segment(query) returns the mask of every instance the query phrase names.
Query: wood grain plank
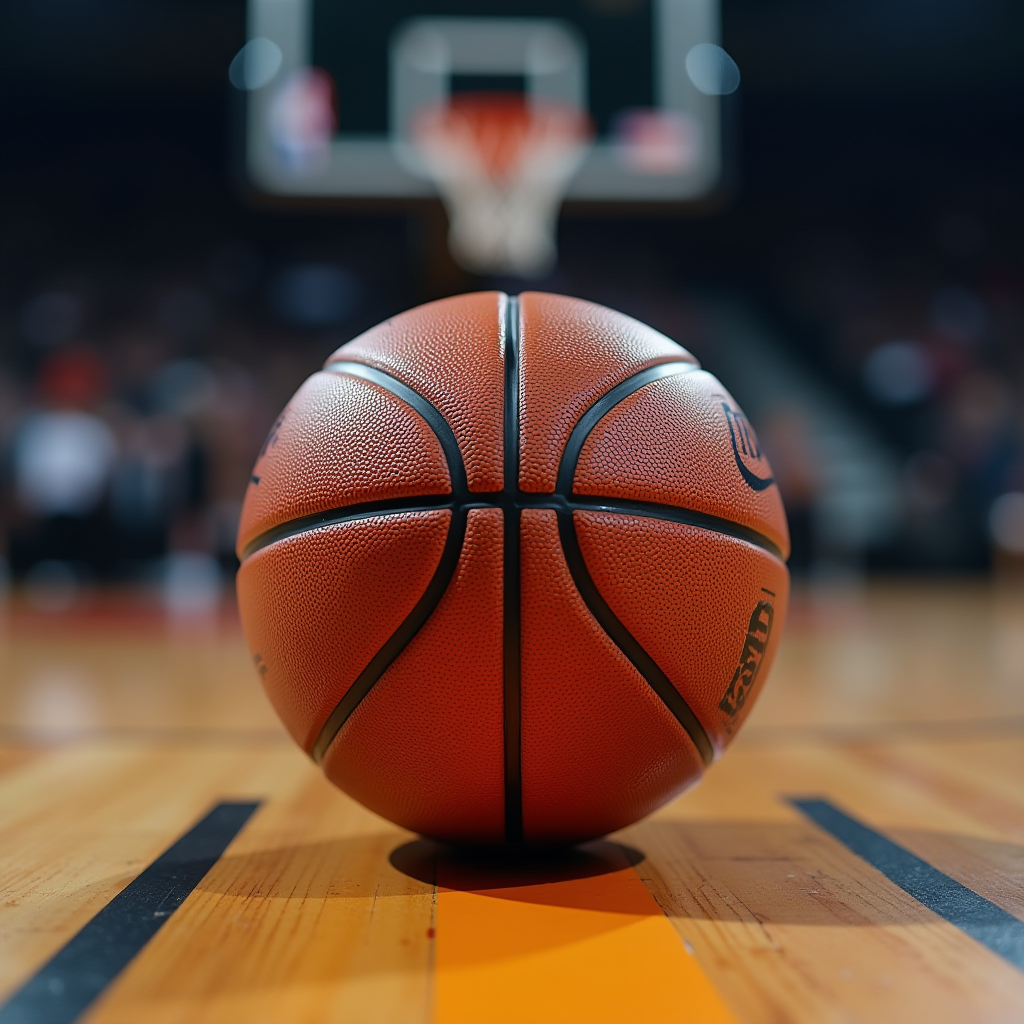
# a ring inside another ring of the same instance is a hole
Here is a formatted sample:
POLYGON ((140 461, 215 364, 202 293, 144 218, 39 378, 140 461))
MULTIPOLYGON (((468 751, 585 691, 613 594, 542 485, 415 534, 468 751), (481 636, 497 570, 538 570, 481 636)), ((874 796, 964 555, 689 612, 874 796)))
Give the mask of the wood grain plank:
POLYGON ((259 778, 247 792, 241 777, 238 752, 209 752, 193 759, 172 750, 152 751, 146 744, 105 742, 62 747, 39 757, 19 771, 0 776, 0 888, 6 896, 0 912, 0 992, 6 992, 49 957, 124 886, 215 803, 221 793, 246 797, 261 789, 259 778))
MULTIPOLYGON (((764 748, 753 744, 738 748, 710 772, 705 784, 651 819, 622 833, 622 838, 647 852, 642 868, 652 891, 684 937, 691 942, 703 967, 743 1021, 902 1021, 920 1019, 924 1007, 931 1021, 1009 1021, 1024 1002, 1024 975, 930 912, 831 837, 802 820, 779 797, 785 794, 823 793, 875 827, 898 824, 991 842, 992 832, 913 785, 873 770, 834 745, 801 744, 795 749, 764 748)), ((1014 905, 993 892, 987 896, 1012 913, 1014 905)))
POLYGON ((389 864, 389 852, 412 837, 380 820, 331 788, 317 774, 307 774, 277 791, 248 829, 88 1018, 91 1024, 146 1021, 163 1022, 286 1021, 293 1022, 363 1021, 420 1024, 430 1016, 433 887, 401 874, 389 864))
POLYGON ((974 584, 936 583, 877 583, 862 588, 796 589, 786 632, 771 679, 744 730, 749 735, 780 728, 832 726, 847 729, 892 723, 951 723, 1024 717, 1024 591, 974 584))
POLYGON ((181 729, 282 732, 277 719, 262 691, 237 624, 181 630, 170 625, 142 630, 110 628, 62 629, 58 621, 0 636, 0 727, 45 739, 82 736, 94 732, 137 729, 174 732, 181 729))
POLYGON ((408 840, 408 834, 385 824, 329 786, 301 754, 292 750, 201 749, 99 741, 55 751, 8 783, 0 777, 0 826, 6 841, 0 851, 0 882, 6 897, 0 912, 0 992, 9 992, 41 965, 158 854, 219 798, 267 798, 268 803, 188 900, 96 1006, 90 1020, 351 1020, 424 1021, 429 1013, 432 889, 397 872, 386 859, 390 849, 408 840))

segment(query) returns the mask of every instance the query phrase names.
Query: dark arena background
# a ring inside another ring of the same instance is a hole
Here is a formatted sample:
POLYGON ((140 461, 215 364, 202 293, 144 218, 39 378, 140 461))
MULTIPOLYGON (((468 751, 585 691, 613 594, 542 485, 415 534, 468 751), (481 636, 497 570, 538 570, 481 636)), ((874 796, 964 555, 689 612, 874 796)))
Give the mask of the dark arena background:
MULTIPOLYGON (((248 37, 244 0, 38 0, 0 5, 0 841, 0 1022, 221 1021, 1007 1021, 1024 1018, 1024 68, 1024 6, 1013 0, 721 0, 719 40, 740 76, 720 97, 722 174, 714 189, 688 202, 608 202, 570 196, 557 223, 558 262, 533 279, 468 271, 448 253, 446 212, 436 197, 287 197, 254 185, 247 163, 246 91, 229 71, 248 37), (465 291, 552 291, 612 306, 682 343, 736 396, 773 467, 793 535, 791 612, 773 677, 735 748, 698 788, 628 830, 550 863, 493 864, 446 853, 380 819, 328 785, 288 740, 261 692, 234 608, 235 536, 251 467, 282 406, 340 344, 409 307, 465 291)), ((648 0, 579 0, 595 17, 644 9, 648 0)))

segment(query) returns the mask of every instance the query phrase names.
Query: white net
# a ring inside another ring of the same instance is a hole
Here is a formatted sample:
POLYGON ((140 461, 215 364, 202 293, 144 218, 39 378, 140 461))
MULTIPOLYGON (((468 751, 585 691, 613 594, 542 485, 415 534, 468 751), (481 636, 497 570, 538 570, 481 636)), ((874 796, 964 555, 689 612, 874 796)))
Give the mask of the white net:
POLYGON ((587 116, 575 108, 561 103, 528 103, 517 97, 481 94, 452 97, 448 103, 421 111, 413 124, 413 139, 424 167, 435 180, 450 219, 449 243, 454 258, 473 272, 535 277, 552 268, 556 258, 555 231, 561 200, 588 147, 590 128, 587 116))

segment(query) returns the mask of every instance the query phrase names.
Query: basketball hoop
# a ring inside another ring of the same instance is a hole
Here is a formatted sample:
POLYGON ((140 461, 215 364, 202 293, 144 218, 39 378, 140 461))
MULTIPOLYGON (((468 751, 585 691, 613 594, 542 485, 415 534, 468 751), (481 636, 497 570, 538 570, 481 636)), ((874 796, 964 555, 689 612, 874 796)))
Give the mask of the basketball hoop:
POLYGON ((555 260, 555 226, 562 197, 586 152, 592 131, 588 116, 569 104, 515 95, 478 93, 452 95, 445 103, 421 110, 412 122, 412 140, 425 170, 434 178, 450 219, 449 244, 456 261, 473 272, 535 277, 552 268, 555 260))

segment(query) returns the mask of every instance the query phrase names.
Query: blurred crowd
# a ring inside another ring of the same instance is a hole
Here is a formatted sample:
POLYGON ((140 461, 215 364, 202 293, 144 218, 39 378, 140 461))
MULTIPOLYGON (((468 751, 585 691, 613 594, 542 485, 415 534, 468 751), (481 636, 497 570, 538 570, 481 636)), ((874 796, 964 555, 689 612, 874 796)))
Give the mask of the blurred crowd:
POLYGON ((57 608, 72 604, 84 586, 114 582, 146 585, 159 589, 168 605, 197 611, 215 605, 235 569, 234 542, 241 501, 254 459, 270 422, 304 376, 339 342, 328 330, 349 315, 354 299, 354 281, 342 267, 322 263, 292 264, 266 282, 257 252, 245 244, 229 243, 216 249, 191 282, 160 274, 114 285, 84 274, 31 293, 16 312, 0 370, 0 445, 2 476, 0 567, 7 578, 22 583, 33 603, 57 608))
MULTIPOLYGON (((394 308, 414 301, 396 294, 365 302, 366 283, 339 260, 285 261, 270 270, 262 252, 245 242, 216 244, 186 275, 152 272, 112 282, 94 274, 69 275, 28 291, 13 309, 0 373, 1 567, 38 604, 61 608, 90 583, 141 583, 157 588, 171 608, 201 609, 217 603, 237 564, 232 550, 240 506, 252 463, 273 418, 301 380, 336 346, 394 308)), ((897 270, 854 261, 836 251, 795 257, 776 282, 787 322, 812 326, 806 360, 890 448, 900 469, 898 526, 871 555, 874 565, 890 570, 982 571, 999 558, 1018 559, 1024 547, 1024 287, 1007 272, 974 273, 971 285, 909 280, 897 270)), ((797 542, 796 569, 811 570, 816 469, 798 416, 778 416, 760 425, 790 511, 797 542)), ((682 292, 668 284, 647 292, 652 321, 701 353, 702 342, 682 292)), ((567 265, 549 286, 579 293, 593 288, 581 264, 574 269, 571 238, 567 265)), ((957 244, 966 245, 970 225, 960 224, 957 244)), ((794 328, 793 349, 800 349, 800 328, 794 328)))
MULTIPOLYGON (((795 338, 802 338, 802 355, 827 377, 894 452, 900 469, 899 527, 875 560, 889 569, 981 571, 993 564, 1013 567, 1024 554, 1024 270, 993 236, 993 222, 999 219, 997 196, 991 220, 961 212, 938 217, 910 253, 905 240, 886 239, 883 230, 839 239, 804 239, 790 251, 788 263, 776 269, 795 338)), ((1004 210, 1013 217, 1017 203, 1007 203, 1004 210)))

